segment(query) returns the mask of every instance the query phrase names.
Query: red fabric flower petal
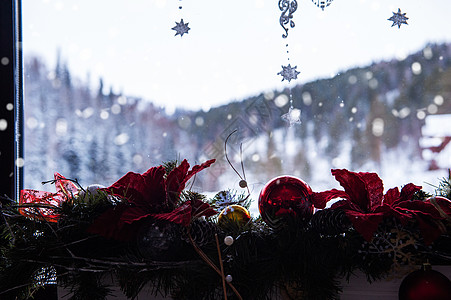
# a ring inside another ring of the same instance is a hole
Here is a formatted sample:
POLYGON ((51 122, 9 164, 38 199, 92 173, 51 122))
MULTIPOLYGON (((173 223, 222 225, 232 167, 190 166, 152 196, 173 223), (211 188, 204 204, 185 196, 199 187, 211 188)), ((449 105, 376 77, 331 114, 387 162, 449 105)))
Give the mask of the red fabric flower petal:
POLYGON ((214 215, 218 212, 212 209, 210 205, 200 200, 189 200, 184 203, 173 211, 168 213, 156 214, 152 216, 158 219, 164 220, 185 226, 188 226, 193 218, 197 218, 203 216, 209 217, 214 215))
POLYGON ((155 206, 160 206, 164 203, 165 197, 164 175, 165 173, 164 167, 161 166, 157 167, 153 167, 141 175, 133 172, 129 172, 109 187, 103 190, 110 192, 116 196, 127 199, 129 203, 132 203, 140 207, 144 207, 151 208, 155 206))
POLYGON ((132 224, 132 223, 143 219, 153 214, 153 211, 145 208, 144 207, 128 206, 123 212, 120 219, 119 220, 120 223, 125 224, 132 224))
POLYGON ((442 217, 449 219, 451 218, 451 200, 441 196, 436 196, 430 198, 426 200, 427 203, 431 203, 438 210, 442 217))
POLYGON ((189 225, 191 221, 191 208, 189 204, 185 202, 185 203, 174 210, 174 211, 166 213, 154 214, 151 216, 153 217, 160 220, 164 220, 185 226, 189 225))
POLYGON ((437 222, 443 219, 438 210, 430 203, 426 201, 414 200, 412 201, 404 201, 399 203, 398 207, 409 211, 413 215, 415 216, 418 222, 419 228, 423 238, 426 244, 430 244, 443 233, 439 226, 437 222))
POLYGON ((78 194, 79 190, 77 186, 71 181, 66 179, 65 177, 58 173, 54 173, 55 185, 57 193, 60 193, 66 196, 67 198, 71 198, 78 194))
POLYGON ((200 200, 196 199, 192 200, 192 217, 196 218, 203 217, 210 217, 217 214, 217 210, 216 212, 209 204, 204 202, 200 200))
POLYGON ((415 217, 413 213, 411 211, 404 209, 400 207, 396 207, 388 206, 385 205, 381 207, 386 207, 390 209, 390 214, 399 220, 400 220, 401 224, 405 225, 407 222, 415 217))
POLYGON ((128 203, 121 203, 110 209, 96 219, 90 227, 89 232, 94 233, 119 240, 127 240, 131 238, 128 235, 134 236, 132 231, 136 226, 134 223, 147 217, 154 213, 162 210, 165 204, 166 194, 164 179, 165 169, 161 166, 151 168, 141 175, 141 174, 130 172, 122 177, 112 185, 104 190, 111 193, 116 196, 126 199, 128 203))
POLYGON ((443 233, 444 227, 441 220, 450 218, 451 212, 451 201, 445 198, 439 200, 429 199, 426 201, 412 200, 416 192, 421 190, 421 186, 417 186, 411 183, 404 186, 400 192, 398 188, 389 189, 383 197, 383 183, 376 173, 356 173, 343 169, 335 169, 331 172, 344 188, 345 192, 334 190, 312 194, 312 200, 316 208, 324 208, 327 202, 332 199, 340 196, 346 199, 337 202, 332 205, 330 209, 342 209, 351 221, 354 227, 366 240, 370 240, 384 217, 393 216, 399 220, 404 224, 409 220, 416 218, 423 237, 426 243, 430 243, 443 233))
POLYGON ((209 160, 200 165, 195 165, 192 170, 188 171, 190 166, 185 158, 180 165, 170 172, 168 176, 166 182, 167 186, 168 204, 173 207, 177 202, 180 194, 185 187, 186 182, 193 176, 204 169, 208 167, 215 162, 215 159, 209 160))
POLYGON ((144 184, 144 182, 141 174, 136 173, 132 172, 129 172, 126 174, 109 187, 102 190, 104 190, 118 197, 125 199, 129 202, 133 202, 137 201, 138 202, 142 201, 142 195, 140 190, 144 184))
POLYGON ((345 190, 345 191, 349 196, 348 200, 349 200, 359 205, 359 207, 364 208, 367 206, 364 202, 367 197, 367 193, 365 187, 365 185, 356 173, 343 169, 333 169, 332 174, 340 184, 345 190))
POLYGON ((426 245, 429 245, 437 239, 440 235, 444 233, 444 231, 440 230, 440 228, 435 220, 428 218, 423 215, 417 213, 416 218, 416 219, 419 225, 420 232, 423 238, 426 245))
POLYGON ((197 165, 193 166, 192 170, 189 171, 183 181, 183 189, 186 183, 190 178, 204 169, 210 167, 216 160, 214 159, 212 159, 205 162, 200 165, 197 165))
POLYGON ((421 214, 431 218, 438 219, 442 219, 438 210, 430 203, 426 201, 415 200, 411 201, 404 201, 399 203, 397 207, 405 209, 407 210, 414 214, 421 214))
POLYGON ((50 193, 50 192, 26 189, 20 191, 19 205, 26 206, 30 204, 30 207, 22 207, 18 209, 20 213, 25 216, 37 219, 52 222, 57 222, 60 215, 54 211, 56 208, 60 207, 62 203, 70 199, 78 194, 79 190, 74 183, 58 173, 54 173, 56 193, 50 193))
POLYGON ((363 211, 370 211, 374 207, 376 207, 381 204, 383 188, 382 180, 374 173, 359 173, 351 172, 345 169, 333 169, 332 173, 340 184, 340 185, 344 187, 345 191, 349 196, 348 200, 358 205, 363 211))
POLYGON ((384 197, 383 203, 384 205, 388 205, 390 206, 400 199, 401 194, 400 193, 398 188, 396 186, 395 188, 389 189, 386 193, 384 197))
POLYGON ((127 199, 127 203, 121 203, 115 207, 110 209, 98 218, 91 226, 90 232, 122 240, 126 238, 126 234, 130 234, 131 229, 137 226, 138 221, 151 217, 166 220, 186 226, 190 224, 193 217, 210 216, 217 213, 209 205, 199 200, 187 201, 177 208, 173 208, 178 202, 181 191, 185 188, 186 183, 193 175, 210 166, 215 160, 210 160, 200 165, 195 165, 190 172, 188 160, 183 160, 181 164, 172 170, 168 175, 166 181, 164 177, 165 171, 163 166, 155 167, 151 168, 141 175, 133 172, 129 172, 108 188, 103 190, 109 191, 115 195, 127 199))
POLYGON ((416 192, 421 190, 422 187, 421 186, 417 186, 411 183, 409 183, 402 188, 400 197, 400 201, 404 201, 411 200, 416 192))
POLYGON ((185 187, 186 182, 193 176, 204 169, 208 167, 215 162, 215 159, 209 160, 200 165, 195 165, 192 170, 188 171, 190 166, 185 158, 180 165, 170 172, 167 178, 167 187, 168 195, 171 201, 175 204, 177 200, 177 198, 181 192, 185 187))
POLYGON ((330 208, 333 209, 352 210, 355 211, 362 213, 364 213, 356 204, 346 199, 343 200, 340 200, 334 203, 330 208))
POLYGON ((358 175, 365 184, 365 189, 367 193, 368 201, 369 201, 367 210, 372 210, 382 205, 383 195, 383 182, 376 173, 371 173, 359 172, 358 175))
MULTIPOLYGON (((165 184, 164 178, 165 174, 165 170, 163 166, 153 167, 141 175, 143 176, 145 185, 141 192, 144 196, 144 205, 154 210, 158 210, 162 209, 165 204, 164 202, 167 190, 165 184)), ((134 203, 138 205, 140 203, 134 203)))
POLYGON ((356 230, 358 232, 363 236, 365 240, 370 241, 373 237, 374 232, 377 230, 380 223, 384 217, 384 212, 372 213, 360 213, 356 211, 348 210, 346 214, 356 230))
POLYGON ((335 189, 331 190, 322 192, 313 192, 311 196, 311 200, 313 204, 316 208, 323 209, 326 207, 327 202, 328 202, 333 199, 340 198, 344 198, 348 200, 349 196, 346 192, 335 189))
POLYGON ((56 213, 54 208, 58 208, 61 204, 61 203, 67 199, 60 193, 52 193, 44 191, 33 190, 29 189, 25 189, 20 191, 19 205, 24 207, 19 207, 19 213, 25 216, 30 218, 52 222, 57 222, 60 215, 56 213))
POLYGON ((121 221, 123 214, 127 209, 127 204, 123 203, 120 203, 113 208, 109 209, 98 217, 96 218, 87 231, 92 234, 97 234, 105 237, 110 238, 121 241, 128 241, 136 236, 136 231, 134 226, 125 223, 121 221))
POLYGON ((185 179, 190 166, 185 158, 180 165, 175 168, 168 174, 166 182, 169 205, 172 207, 176 204, 179 195, 184 188, 186 180, 185 179))

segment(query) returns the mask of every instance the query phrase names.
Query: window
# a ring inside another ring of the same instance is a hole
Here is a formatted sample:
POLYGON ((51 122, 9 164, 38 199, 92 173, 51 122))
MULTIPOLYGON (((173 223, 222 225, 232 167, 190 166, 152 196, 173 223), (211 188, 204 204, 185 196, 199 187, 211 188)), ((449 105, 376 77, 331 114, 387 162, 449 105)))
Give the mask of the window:
POLYGON ((195 186, 206 192, 238 187, 239 178, 224 159, 224 144, 228 135, 237 130, 229 139, 228 155, 238 168, 242 159, 251 189, 256 195, 270 178, 283 174, 292 174, 302 178, 316 190, 322 190, 335 183, 330 174, 331 167, 377 172, 389 187, 401 185, 411 181, 429 188, 424 182, 435 182, 451 167, 449 138, 451 132, 439 131, 434 124, 450 123, 451 50, 448 12, 451 4, 440 1, 335 1, 323 11, 309 1, 298 1, 298 8, 293 15, 295 26, 288 28, 288 38, 281 38, 285 32, 279 23, 281 13, 275 1, 163 1, 87 1, 27 0, 23 2, 25 139, 25 186, 42 190, 41 181, 51 179, 54 171, 78 180, 84 185, 98 183, 109 185, 128 171, 143 172, 151 166, 177 158, 186 158, 193 163, 216 157, 218 163, 195 182, 195 186), (300 110, 301 123, 290 127, 281 117, 290 107, 290 91, 293 108, 300 110), (288 64, 301 73, 290 83, 277 74, 288 64), (391 17, 399 9, 408 17, 407 24, 392 27, 391 17), (182 36, 171 29, 183 20, 191 29, 182 36))
POLYGON ((22 60, 20 49, 21 43, 21 31, 19 30, 20 18, 20 1, 2 1, 0 4, 0 38, 2 45, 0 48, 0 149, 0 164, 2 168, 0 175, 0 194, 2 198, 5 196, 12 198, 17 198, 18 187, 22 185, 22 177, 23 155, 22 141, 21 137, 22 127, 21 117, 22 109, 22 70, 21 66, 22 60))
MULTIPOLYGON (((297 1, 269 1, 145 0, 126 1, 50 0, 15 0, 0 4, 0 28, 6 51, 0 50, 0 165, 4 168, 0 180, 2 194, 13 195, 10 188, 55 189, 41 184, 58 172, 84 186, 98 183, 107 186, 129 171, 140 172, 166 161, 187 158, 193 165, 215 157, 218 161, 199 175, 188 188, 209 195, 225 189, 238 190, 243 187, 241 176, 246 177, 254 202, 250 212, 257 217, 256 200, 265 183, 282 173, 301 177, 316 191, 330 190, 337 184, 330 174, 330 169, 377 172, 384 181, 386 189, 412 182, 432 191, 437 180, 451 173, 451 38, 447 13, 451 6, 438 0, 356 1, 297 1), (317 7, 328 4, 324 11, 317 7)), ((303 291, 307 295, 336 288, 333 275, 359 268, 372 278, 378 277, 384 266, 373 277, 371 261, 397 263, 398 250, 410 244, 406 263, 411 263, 410 254, 440 254, 446 241, 430 248, 425 245, 442 230, 435 217, 418 220, 421 242, 417 250, 417 232, 397 225, 397 221, 382 224, 374 242, 368 242, 375 230, 382 217, 391 217, 396 209, 403 207, 401 222, 431 212, 434 201, 447 202, 439 197, 428 200, 423 211, 418 211, 419 203, 406 201, 417 188, 408 184, 399 197, 393 189, 385 198, 397 202, 391 207, 378 205, 367 214, 361 214, 355 191, 369 194, 363 202, 379 201, 380 184, 346 181, 347 171, 335 171, 343 185, 354 185, 347 202, 339 203, 350 209, 314 211, 306 199, 326 200, 331 196, 345 195, 335 191, 305 196, 310 190, 303 187, 302 203, 308 211, 296 218, 295 228, 279 227, 278 215, 290 215, 298 193, 284 185, 263 190, 261 197, 269 203, 278 201, 271 212, 262 209, 262 219, 274 232, 256 226, 257 231, 270 234, 255 246, 277 245, 286 248, 286 241, 296 237, 294 243, 268 260, 268 250, 262 251, 264 264, 271 261, 283 272, 269 279, 273 282, 265 293, 284 285, 286 289, 307 287, 309 281, 298 270, 314 271, 317 257, 328 257, 346 264, 326 263, 332 272, 315 271, 327 275, 322 286, 303 291), (294 253, 296 259, 284 259, 293 270, 280 265, 280 254, 294 253), (354 225, 336 231, 332 226, 345 224, 345 213, 354 225), (357 254, 357 263, 335 258, 357 254), (342 249, 341 253, 328 256, 327 249, 342 249), (322 221, 331 220, 331 236, 322 221), (322 247, 334 243, 347 247, 322 247), (389 245, 395 235, 397 242, 393 247, 389 245), (277 243, 278 232, 285 237, 277 243), (296 283, 291 286, 285 285, 284 280, 296 283), (360 242, 353 233, 362 235, 360 242), (305 243, 310 237, 317 241, 305 243)), ((117 197, 108 197, 108 214, 120 222, 103 222, 104 214, 87 216, 78 201, 69 202, 82 210, 82 220, 68 217, 83 226, 82 230, 65 222, 56 222, 56 232, 50 223, 64 215, 29 214, 25 219, 49 221, 36 226, 28 226, 17 218, 24 238, 17 240, 5 218, 13 241, 3 240, 13 248, 5 250, 5 275, 10 278, 9 266, 18 267, 14 259, 24 243, 32 241, 31 251, 37 250, 40 261, 18 259, 31 267, 25 282, 33 277, 40 283, 46 282, 45 274, 72 277, 72 270, 91 274, 75 266, 95 263, 97 255, 90 251, 88 260, 67 248, 93 249, 85 241, 115 249, 90 234, 105 233, 118 237, 148 217, 152 217, 124 247, 136 245, 137 254, 149 251, 147 256, 124 255, 119 245, 119 255, 126 258, 124 265, 108 252, 108 261, 99 261, 100 265, 132 266, 161 272, 157 261, 172 262, 166 255, 175 247, 185 253, 178 237, 173 238, 174 228, 153 221, 161 217, 188 226, 180 231, 209 265, 214 267, 207 257, 224 258, 242 270, 241 259, 233 261, 233 247, 223 252, 215 234, 217 247, 204 256, 190 233, 201 209, 203 215, 217 215, 196 199, 175 205, 155 205, 147 194, 143 200, 116 203, 117 197), (67 252, 70 273, 59 272, 59 260, 65 262, 63 252, 67 252), (59 229, 64 233, 80 232, 73 242, 61 237, 59 229), (50 237, 58 243, 45 243, 44 237, 50 237), (147 200, 150 213, 140 207, 147 200), (157 247, 153 242, 169 245, 166 249, 157 247), (96 218, 85 232, 90 217, 96 218), (48 251, 47 260, 40 256, 48 251)), ((244 209, 230 206, 204 227, 213 234, 223 219, 238 212, 239 220, 247 222, 249 217, 244 209)), ((248 235, 224 236, 224 244, 231 247, 234 237, 242 245, 252 245, 243 240, 248 235)), ((170 202, 173 189, 158 194, 157 201, 170 202)), ((236 193, 217 193, 216 202, 225 202, 236 193)), ((221 263, 222 283, 231 282, 233 271, 226 276, 221 263)), ((12 206, 17 215, 33 208, 12 206)), ((189 282, 176 292, 197 289, 189 282)), ((48 205, 38 212, 55 212, 48 205)), ((199 278, 197 256, 194 277, 199 278)), ((108 268, 92 266, 95 273, 108 268)), ((56 294, 56 286, 43 292, 56 294)), ((207 283, 213 294, 220 290, 207 283)), ((204 236, 201 222, 196 231, 204 236)), ((46 194, 31 191, 29 197, 46 194)), ((238 284, 247 289, 251 286, 243 281, 238 284)), ((252 231, 246 222, 243 233, 252 231)), ((134 279, 124 290, 137 285, 134 279)), ((190 265, 173 261, 184 269, 190 265)), ((59 191, 52 201, 63 197, 59 191)), ((441 255, 431 256, 437 263, 441 255)), ((251 265, 258 261, 251 255, 251 265)), ((247 256, 235 251, 238 258, 247 256)))

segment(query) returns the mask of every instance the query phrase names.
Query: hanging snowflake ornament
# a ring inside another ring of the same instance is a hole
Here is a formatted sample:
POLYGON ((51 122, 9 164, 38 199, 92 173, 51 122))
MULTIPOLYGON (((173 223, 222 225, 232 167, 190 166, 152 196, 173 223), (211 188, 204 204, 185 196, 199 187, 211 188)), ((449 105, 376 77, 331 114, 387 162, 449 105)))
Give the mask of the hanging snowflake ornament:
POLYGON ((294 79, 297 79, 297 75, 301 73, 300 72, 296 70, 297 66, 291 67, 291 64, 288 64, 288 66, 282 66, 282 71, 281 71, 276 75, 280 75, 283 77, 282 81, 284 80, 288 80, 289 82, 294 79))
POLYGON ((333 0, 319 0, 321 1, 316 0, 312 0, 312 1, 316 6, 322 8, 320 9, 324 10, 324 8, 329 6, 333 0))
POLYGON ((282 35, 283 39, 288 37, 288 29, 285 25, 289 24, 291 28, 295 28, 295 24, 292 18, 293 18, 293 14, 297 9, 297 1, 295 0, 279 0, 278 7, 279 5, 279 10, 283 12, 282 13, 279 19, 279 22, 282 27, 285 31, 285 34, 282 35))
POLYGON ((239 200, 237 196, 237 192, 233 192, 229 190, 230 191, 223 191, 216 194, 212 202, 212 205, 217 208, 221 210, 230 205, 237 204, 239 204, 239 200))
POLYGON ((183 19, 180 19, 182 20, 178 23, 179 22, 175 22, 176 24, 176 26, 171 29, 176 31, 176 32, 175 36, 180 35, 182 37, 184 33, 188 34, 188 32, 190 29, 188 26, 189 23, 184 23, 183 19))
POLYGON ((407 20, 410 18, 406 17, 406 13, 401 13, 401 11, 398 7, 398 12, 393 12, 393 16, 388 19, 388 20, 393 22, 392 27, 396 25, 397 25, 399 29, 403 23, 404 24, 408 25, 407 20))
MULTIPOLYGON (((295 24, 293 20, 293 13, 298 9, 298 5, 296 0, 279 0, 278 5, 280 11, 282 11, 279 22, 285 32, 282 36, 285 40, 288 36, 288 23, 290 28, 294 28, 295 24)), ((300 110, 293 107, 293 102, 291 88, 290 89, 290 105, 288 113, 282 115, 282 119, 288 122, 290 127, 296 124, 300 124, 300 110)), ((289 82, 294 79, 297 79, 297 75, 301 73, 296 70, 297 66, 291 67, 291 63, 286 66, 282 66, 282 71, 276 74, 282 76, 282 81, 286 80, 289 82)), ((289 46, 287 42, 285 47, 289 46)), ((287 49, 287 55, 289 52, 288 48, 287 49)), ((288 56, 288 62, 290 59, 288 56)))
POLYGON ((290 127, 296 124, 301 124, 300 115, 301 117, 301 110, 291 107, 290 107, 288 112, 286 114, 282 115, 282 119, 287 122, 288 122, 290 127))

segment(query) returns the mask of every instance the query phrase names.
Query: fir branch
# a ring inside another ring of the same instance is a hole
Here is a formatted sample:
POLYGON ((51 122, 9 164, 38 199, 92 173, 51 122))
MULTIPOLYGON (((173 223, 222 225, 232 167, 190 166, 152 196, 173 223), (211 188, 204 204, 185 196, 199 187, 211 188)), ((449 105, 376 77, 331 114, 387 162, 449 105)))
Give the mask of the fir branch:
MULTIPOLYGON (((139 240, 120 242, 89 234, 86 230, 96 217, 115 205, 105 192, 80 198, 74 198, 64 202, 57 208, 59 216, 58 222, 47 222, 37 211, 36 219, 19 214, 19 208, 53 208, 53 206, 27 204, 22 206, 12 203, 0 206, 0 291, 7 291, 1 296, 13 294, 24 299, 32 294, 37 282, 35 276, 43 268, 51 266, 57 270, 58 280, 68 287, 73 299, 103 299, 110 285, 119 284, 122 290, 130 299, 136 297, 144 286, 149 286, 154 294, 170 295, 174 299, 216 299, 224 297, 223 279, 225 274, 233 274, 233 284, 226 282, 227 288, 240 294, 227 294, 228 298, 257 299, 275 299, 283 289, 298 299, 335 299, 339 298, 340 286, 336 279, 342 276, 348 277, 356 270, 362 270, 370 282, 389 276, 398 266, 405 266, 426 258, 438 264, 451 264, 450 252, 451 248, 450 226, 442 221, 444 233, 429 248, 420 237, 418 222, 414 221, 404 224, 387 219, 381 223, 372 242, 365 242, 340 211, 323 211, 314 215, 309 224, 292 219, 282 222, 281 226, 274 229, 269 227, 260 218, 241 224, 229 220, 217 225, 217 218, 196 219, 187 228, 169 223, 169 229, 157 231, 151 238, 157 243, 162 242, 163 247, 153 243, 146 244, 148 252, 140 250, 139 240), (225 246, 220 242, 227 234, 234 238, 233 245, 225 246), (88 286, 94 289, 99 286, 99 292, 90 297, 88 286), (114 280, 108 283, 103 280, 110 275, 114 280), (90 285, 82 283, 90 280, 90 285)), ((227 191, 216 193, 210 204, 218 205, 223 199, 236 201, 244 206, 249 200, 247 196, 227 191)), ((204 195, 191 191, 182 191, 181 201, 206 200, 204 195)), ((154 219, 140 224, 142 237, 149 233, 146 226, 154 226, 154 219)))
POLYGON ((437 188, 436 193, 438 196, 442 196, 448 199, 451 199, 451 169, 448 170, 449 173, 448 178, 442 178, 437 188))
POLYGON ((163 162, 162 165, 165 169, 165 176, 167 177, 169 173, 175 169, 178 165, 178 161, 176 158, 175 160, 167 161, 168 162, 163 162))
POLYGON ((3 210, 1 206, 0 205, 0 210, 4 224, 5 224, 12 238, 11 241, 12 245, 13 243, 14 245, 16 240, 14 232, 12 231, 11 227, 8 222, 3 212, 3 210))

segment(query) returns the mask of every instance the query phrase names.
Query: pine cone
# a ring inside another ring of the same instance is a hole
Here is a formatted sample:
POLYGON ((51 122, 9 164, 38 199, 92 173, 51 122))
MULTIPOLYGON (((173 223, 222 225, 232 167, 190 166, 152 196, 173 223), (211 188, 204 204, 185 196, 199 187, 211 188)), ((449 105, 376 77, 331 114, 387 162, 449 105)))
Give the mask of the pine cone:
POLYGON ((313 229, 317 231, 321 234, 328 235, 334 235, 342 233, 348 230, 351 225, 351 223, 343 210, 325 209, 316 212, 313 216, 311 220, 311 224, 313 229))
POLYGON ((169 222, 161 221, 146 222, 140 229, 137 235, 137 247, 143 258, 161 261, 170 260, 176 260, 181 243, 180 238, 180 226, 169 222))
MULTIPOLYGON (((195 243, 200 247, 202 247, 208 244, 215 242, 215 234, 220 234, 220 229, 214 223, 203 220, 196 220, 191 223, 190 234, 195 243)), ((183 235, 182 238, 185 242, 190 243, 190 241, 187 235, 183 235)))

